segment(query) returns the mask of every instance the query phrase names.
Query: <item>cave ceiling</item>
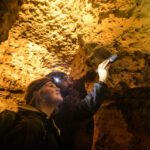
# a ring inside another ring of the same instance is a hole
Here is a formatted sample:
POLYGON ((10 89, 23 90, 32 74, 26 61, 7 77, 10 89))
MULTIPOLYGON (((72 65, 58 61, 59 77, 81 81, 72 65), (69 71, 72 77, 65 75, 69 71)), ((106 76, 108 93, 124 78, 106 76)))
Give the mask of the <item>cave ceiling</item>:
POLYGON ((113 88, 115 87, 121 89, 128 87, 132 88, 149 86, 150 80, 149 76, 150 58, 150 37, 149 39, 150 33, 149 2, 145 0, 141 1, 137 0, 119 0, 115 1, 107 0, 96 0, 90 1, 70 0, 66 1, 56 0, 51 1, 47 0, 16 0, 14 1, 8 0, 6 1, 2 1, 0 6, 1 20, 1 26, 0 33, 1 41, 0 50, 1 77, 0 81, 1 85, 1 91, 6 90, 8 94, 2 96, 3 98, 8 97, 10 91, 17 91, 21 96, 28 83, 35 79, 45 75, 51 71, 60 70, 70 74, 75 79, 83 78, 89 72, 95 71, 99 63, 113 54, 117 52, 119 58, 112 66, 110 70, 110 75, 108 81, 109 86, 113 88))
POLYGON ((63 71, 77 80, 82 78, 86 78, 85 88, 89 92, 93 85, 93 83, 97 81, 97 77, 93 75, 95 72, 99 63, 116 53, 118 54, 118 58, 116 62, 111 65, 107 82, 110 92, 110 100, 121 99, 125 100, 114 105, 114 101, 103 105, 95 119, 96 124, 93 149, 106 149, 110 150, 110 143, 115 143, 111 145, 111 150, 116 150, 116 147, 123 150, 132 149, 148 150, 149 140, 146 135, 150 125, 146 120, 150 120, 149 114, 150 80, 150 0, 59 0, 1 0, 0 5, 0 92, 0 112, 6 108, 17 110, 16 103, 24 103, 23 95, 28 84, 35 79, 42 77, 52 71, 63 71), (131 128, 137 123, 139 124, 135 129, 131 128), (142 131, 142 124, 146 126, 142 131), (112 122, 108 122, 111 118, 112 122), (100 144, 98 139, 101 139, 100 144), (140 146, 137 149, 136 145, 140 146))

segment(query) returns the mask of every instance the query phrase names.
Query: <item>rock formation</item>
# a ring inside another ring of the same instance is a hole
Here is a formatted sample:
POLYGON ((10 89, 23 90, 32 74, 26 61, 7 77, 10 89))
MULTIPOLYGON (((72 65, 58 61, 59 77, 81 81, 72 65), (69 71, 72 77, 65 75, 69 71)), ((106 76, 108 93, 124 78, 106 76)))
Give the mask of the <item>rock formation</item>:
POLYGON ((94 118, 95 122, 93 142, 92 150, 149 150, 150 148, 150 88, 150 4, 149 0, 66 0, 68 1, 56 0, 1 0, 0 5, 0 73, 0 110, 7 109, 16 109, 16 103, 24 103, 23 95, 28 84, 33 80, 43 76, 54 70, 59 70, 71 75, 75 80, 85 78, 85 86, 88 92, 89 92, 97 78, 95 74, 98 64, 116 52, 119 56, 118 60, 111 66, 107 82, 109 89, 108 99, 100 108, 94 118))

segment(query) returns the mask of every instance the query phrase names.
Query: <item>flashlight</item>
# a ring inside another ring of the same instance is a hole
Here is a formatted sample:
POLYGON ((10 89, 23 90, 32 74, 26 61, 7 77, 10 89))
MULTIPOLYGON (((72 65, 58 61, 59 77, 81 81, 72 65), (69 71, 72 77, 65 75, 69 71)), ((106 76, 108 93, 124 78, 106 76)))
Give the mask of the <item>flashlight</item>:
MULTIPOLYGON (((105 68, 109 63, 113 63, 118 57, 118 56, 119 55, 115 54, 109 58, 107 59, 109 60, 108 63, 107 62, 103 68, 105 68)), ((98 72, 97 69, 96 72, 98 72)))
POLYGON ((115 54, 109 58, 108 59, 110 63, 112 63, 119 57, 117 56, 119 55, 115 54))

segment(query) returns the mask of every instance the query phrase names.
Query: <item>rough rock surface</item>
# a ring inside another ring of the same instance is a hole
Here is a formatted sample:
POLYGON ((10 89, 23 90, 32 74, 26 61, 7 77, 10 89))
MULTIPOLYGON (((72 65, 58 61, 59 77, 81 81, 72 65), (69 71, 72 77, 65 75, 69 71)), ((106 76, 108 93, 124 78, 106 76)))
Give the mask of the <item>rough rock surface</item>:
POLYGON ((94 72, 98 64, 113 54, 118 53, 119 59, 111 66, 107 83, 109 88, 109 95, 108 100, 104 103, 95 116, 95 122, 93 146, 93 150, 121 150, 125 150, 129 149, 134 150, 149 150, 150 136, 150 93, 149 95, 150 86, 150 4, 149 0, 70 0, 66 1, 56 0, 12 0, 2 0, 0 3, 0 67, 0 111, 6 108, 17 110, 16 103, 23 103, 23 95, 27 85, 33 80, 45 75, 51 71, 56 70, 60 70, 72 75, 74 79, 86 78, 85 86, 88 92, 92 88, 93 84, 97 79, 94 72))
POLYGON ((21 3, 22 5, 22 0, 1 0, 0 5, 0 42, 1 42, 7 39, 8 37, 8 33, 13 24, 16 20, 18 16, 18 12, 20 8, 21 3))

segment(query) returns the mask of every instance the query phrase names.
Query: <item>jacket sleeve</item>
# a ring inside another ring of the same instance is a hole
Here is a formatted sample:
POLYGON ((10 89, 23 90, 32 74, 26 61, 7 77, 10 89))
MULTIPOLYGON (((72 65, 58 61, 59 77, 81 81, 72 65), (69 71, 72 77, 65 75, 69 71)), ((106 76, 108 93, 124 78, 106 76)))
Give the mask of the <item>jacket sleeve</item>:
POLYGON ((59 108, 53 115, 54 115, 54 119, 56 123, 59 127, 60 128, 67 128, 67 125, 74 124, 74 123, 79 121, 83 121, 93 116, 96 112, 106 97, 107 89, 107 85, 104 83, 100 81, 97 83, 95 83, 93 88, 91 92, 82 100, 76 103, 71 99, 69 97, 69 100, 63 102, 63 104, 61 104, 59 108))
POLYGON ((93 116, 97 111, 100 106, 106 97, 106 93, 107 85, 104 83, 100 81, 99 82, 94 84, 94 87, 90 93, 80 102, 76 104, 72 107, 73 111, 73 116, 74 118, 72 119, 77 120, 83 120, 93 116))

